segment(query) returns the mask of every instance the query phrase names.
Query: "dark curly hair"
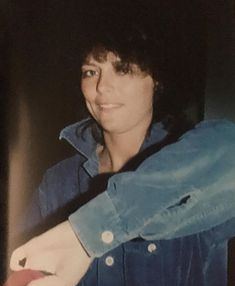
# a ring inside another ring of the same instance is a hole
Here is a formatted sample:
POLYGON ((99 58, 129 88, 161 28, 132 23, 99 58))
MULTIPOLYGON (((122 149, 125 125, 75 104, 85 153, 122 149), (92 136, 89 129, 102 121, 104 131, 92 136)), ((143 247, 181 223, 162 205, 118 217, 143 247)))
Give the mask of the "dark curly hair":
POLYGON ((171 66, 169 63, 169 32, 169 17, 166 17, 165 8, 160 0, 158 5, 151 6, 151 1, 129 1, 124 2, 116 1, 102 1, 98 2, 106 5, 97 4, 93 7, 86 7, 86 14, 81 16, 81 22, 84 29, 79 36, 80 40, 79 52, 81 64, 89 54, 92 54, 96 60, 101 61, 105 60, 107 52, 112 52, 120 57, 123 69, 128 70, 131 64, 137 64, 141 70, 151 75, 158 84, 155 93, 153 107, 153 121, 162 121, 166 122, 166 126, 172 126, 177 122, 185 121, 185 116, 184 112, 187 106, 189 99, 186 93, 182 92, 177 94, 172 94, 171 84, 172 80, 171 71, 171 66))

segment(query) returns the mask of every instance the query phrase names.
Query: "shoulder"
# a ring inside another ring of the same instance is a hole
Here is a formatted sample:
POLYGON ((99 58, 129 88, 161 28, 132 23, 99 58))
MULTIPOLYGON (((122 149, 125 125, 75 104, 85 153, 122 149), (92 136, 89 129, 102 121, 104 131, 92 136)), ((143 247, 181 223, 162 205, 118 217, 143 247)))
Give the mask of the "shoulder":
POLYGON ((44 175, 41 183, 39 189, 41 196, 44 195, 53 197, 57 196, 61 193, 62 197, 65 192, 68 196, 74 192, 77 188, 78 182, 78 172, 82 165, 84 160, 84 158, 78 154, 59 162, 47 170, 44 175))
POLYGON ((81 156, 78 154, 77 154, 73 156, 65 159, 57 163, 48 169, 47 170, 44 176, 48 176, 52 178, 55 177, 56 177, 57 180, 59 175, 59 177, 70 176, 70 178, 73 174, 77 172, 77 171, 81 166, 85 159, 81 156))
POLYGON ((44 175, 41 183, 38 190, 37 195, 37 200, 43 217, 47 217, 49 214, 53 213, 60 208, 63 207, 76 196, 79 192, 78 172, 82 165, 84 158, 79 155, 74 156, 66 159, 56 164, 47 170, 44 175))
MULTIPOLYGON (((48 188, 52 191, 55 189, 61 188, 61 186, 65 187, 65 185, 69 185, 71 187, 76 183, 78 171, 81 167, 84 161, 84 158, 78 154, 74 155, 74 156, 64 159, 48 169, 47 170, 44 175, 43 178, 42 182, 40 186, 40 189, 48 189, 48 188)), ((59 191, 58 189, 57 192, 59 191)))

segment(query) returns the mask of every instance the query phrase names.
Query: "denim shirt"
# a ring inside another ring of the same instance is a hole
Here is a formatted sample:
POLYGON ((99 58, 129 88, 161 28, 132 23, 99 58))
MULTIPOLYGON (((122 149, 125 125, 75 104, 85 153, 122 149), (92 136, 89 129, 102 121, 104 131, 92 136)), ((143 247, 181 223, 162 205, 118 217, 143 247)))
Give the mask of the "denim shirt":
MULTIPOLYGON (((127 285, 194 286, 221 286, 226 285, 227 251, 227 241, 235 234, 235 155, 235 125, 225 120, 204 121, 181 137, 176 143, 166 146, 140 163, 136 170, 115 174, 109 179, 105 192, 96 191, 98 175, 98 162, 95 151, 97 144, 92 135, 90 128, 87 127, 89 119, 68 127, 62 131, 61 136, 74 146, 78 153, 74 156, 65 160, 48 170, 39 189, 35 194, 27 218, 26 227, 31 228, 60 215, 62 220, 68 217, 74 230, 88 253, 95 258, 89 270, 79 285, 127 285)), ((161 124, 155 124, 141 149, 143 152, 153 145, 162 141, 167 135, 161 124)))

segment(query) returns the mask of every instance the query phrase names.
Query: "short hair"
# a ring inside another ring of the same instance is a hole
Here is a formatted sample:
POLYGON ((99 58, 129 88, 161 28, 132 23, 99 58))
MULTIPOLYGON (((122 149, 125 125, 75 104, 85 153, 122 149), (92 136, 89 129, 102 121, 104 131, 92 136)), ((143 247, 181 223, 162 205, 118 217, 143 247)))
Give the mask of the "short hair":
MULTIPOLYGON (((127 17, 127 15, 123 13, 122 15, 109 13, 101 13, 101 19, 97 18, 87 25, 85 29, 86 33, 80 44, 81 46, 81 60, 84 60, 90 53, 98 60, 103 60, 107 52, 112 52, 120 57, 122 63, 128 67, 131 64, 137 64, 141 70, 150 74, 154 79, 159 81, 161 77, 161 70, 164 65, 164 44, 162 35, 156 35, 153 28, 146 20, 127 17)), ((156 32, 160 30, 155 27, 156 32)))
POLYGON ((112 52, 121 58, 121 62, 126 69, 130 69, 130 64, 136 64, 142 71, 151 75, 154 80, 158 82, 158 86, 156 98, 161 96, 164 79, 164 64, 165 58, 164 54, 165 50, 164 43, 164 23, 161 23, 161 19, 156 12, 151 17, 152 9, 141 1, 126 1, 125 4, 121 1, 104 1, 107 3, 103 8, 98 5, 99 11, 92 9, 88 11, 83 21, 84 32, 81 33, 79 37, 80 41, 79 45, 80 63, 84 61, 90 53, 99 61, 104 60, 108 52, 112 52))
POLYGON ((171 64, 172 56, 172 49, 179 51, 179 43, 177 37, 172 30, 172 23, 169 24, 169 7, 171 8, 170 13, 175 9, 170 6, 164 6, 165 1, 151 1, 129 0, 125 1, 104 1, 105 5, 98 5, 103 1, 97 1, 93 8, 86 7, 86 12, 82 18, 82 31, 79 37, 80 41, 79 45, 80 63, 91 53, 97 60, 103 60, 109 51, 119 56, 122 62, 127 68, 133 63, 138 65, 141 70, 150 74, 159 84, 154 96, 153 121, 159 121, 168 118, 184 117, 184 113, 190 99, 190 93, 183 90, 186 86, 185 81, 179 84, 174 76, 178 67, 175 66, 173 71, 171 64), (175 86, 180 86, 181 90, 174 93, 175 86))

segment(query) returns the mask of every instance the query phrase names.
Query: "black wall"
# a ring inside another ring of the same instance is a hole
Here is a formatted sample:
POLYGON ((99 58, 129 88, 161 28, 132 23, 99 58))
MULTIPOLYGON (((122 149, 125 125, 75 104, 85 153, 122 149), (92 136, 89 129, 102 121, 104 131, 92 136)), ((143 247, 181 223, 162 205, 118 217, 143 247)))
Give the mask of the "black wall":
MULTIPOLYGON (((235 1, 231 0, 221 1, 218 0, 214 1, 207 1, 208 8, 207 12, 208 34, 208 53, 207 76, 207 81, 205 101, 205 119, 218 118, 227 118, 235 122, 235 1)), ((235 239, 230 241, 229 248, 229 286, 235 285, 235 239)), ((235 156, 235 154, 231 154, 231 156, 235 156)))

